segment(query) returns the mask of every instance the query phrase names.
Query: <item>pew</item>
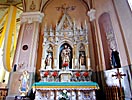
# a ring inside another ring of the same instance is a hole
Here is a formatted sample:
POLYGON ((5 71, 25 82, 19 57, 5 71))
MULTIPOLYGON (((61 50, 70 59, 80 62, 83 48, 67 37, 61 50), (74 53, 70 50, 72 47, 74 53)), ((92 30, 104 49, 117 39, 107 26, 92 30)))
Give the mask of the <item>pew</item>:
POLYGON ((106 100, 120 100, 120 90, 118 86, 110 86, 112 87, 106 86, 105 89, 106 96, 106 100))

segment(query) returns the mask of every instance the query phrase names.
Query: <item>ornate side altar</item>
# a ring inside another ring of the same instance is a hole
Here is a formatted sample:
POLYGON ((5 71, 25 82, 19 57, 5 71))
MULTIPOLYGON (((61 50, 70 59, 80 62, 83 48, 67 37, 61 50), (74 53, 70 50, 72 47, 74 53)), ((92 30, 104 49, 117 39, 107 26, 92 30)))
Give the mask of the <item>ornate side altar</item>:
MULTIPOLYGON (((73 20, 72 19, 66 10, 65 12, 61 13, 63 14, 61 18, 58 22, 55 27, 52 27, 52 24, 49 28, 45 23, 44 32, 43 51, 41 65, 40 71, 41 81, 33 84, 32 88, 36 89, 36 95, 35 100, 41 100, 39 99, 48 100, 63 100, 65 97, 65 100, 82 100, 80 99, 87 100, 96 100, 95 91, 99 88, 97 83, 91 81, 91 76, 92 72, 90 62, 89 46, 88 37, 88 28, 87 23, 85 20, 83 24, 78 24, 73 20)), ((65 8, 61 9, 64 10, 64 9, 65 8)))

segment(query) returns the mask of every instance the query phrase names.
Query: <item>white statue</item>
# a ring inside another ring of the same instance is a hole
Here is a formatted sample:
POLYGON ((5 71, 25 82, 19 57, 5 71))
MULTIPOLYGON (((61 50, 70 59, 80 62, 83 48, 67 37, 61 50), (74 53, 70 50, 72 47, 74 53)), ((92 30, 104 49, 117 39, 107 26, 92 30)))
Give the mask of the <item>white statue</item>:
POLYGON ((48 53, 48 54, 45 61, 46 67, 46 69, 52 69, 52 57, 51 53, 48 53))
POLYGON ((40 92, 36 91, 35 98, 35 100, 49 100, 46 98, 44 98, 40 92))
POLYGON ((82 100, 83 99, 83 95, 81 91, 78 91, 78 100, 82 100))
POLYGON ((62 66, 64 63, 68 63, 68 67, 69 66, 70 60, 70 51, 71 53, 70 46, 69 48, 66 44, 64 47, 64 48, 61 53, 62 62, 62 66))
POLYGON ((85 69, 85 58, 84 54, 81 54, 79 60, 80 65, 80 69, 85 69))
POLYGON ((27 93, 29 89, 29 75, 28 71, 24 70, 26 71, 23 71, 23 73, 20 78, 21 84, 20 82, 19 91, 23 97, 24 96, 27 94, 27 93))

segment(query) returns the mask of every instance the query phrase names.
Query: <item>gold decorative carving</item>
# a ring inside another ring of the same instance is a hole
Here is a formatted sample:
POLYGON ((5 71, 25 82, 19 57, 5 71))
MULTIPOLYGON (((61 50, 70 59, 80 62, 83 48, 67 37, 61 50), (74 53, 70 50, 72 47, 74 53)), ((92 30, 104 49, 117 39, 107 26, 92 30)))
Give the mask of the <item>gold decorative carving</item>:
POLYGON ((71 11, 75 10, 76 6, 68 6, 64 3, 61 7, 56 7, 56 10, 59 11, 64 12, 62 13, 67 13, 67 11, 71 11))
POLYGON ((34 1, 32 1, 32 4, 30 6, 30 10, 35 10, 36 6, 34 3, 34 1))

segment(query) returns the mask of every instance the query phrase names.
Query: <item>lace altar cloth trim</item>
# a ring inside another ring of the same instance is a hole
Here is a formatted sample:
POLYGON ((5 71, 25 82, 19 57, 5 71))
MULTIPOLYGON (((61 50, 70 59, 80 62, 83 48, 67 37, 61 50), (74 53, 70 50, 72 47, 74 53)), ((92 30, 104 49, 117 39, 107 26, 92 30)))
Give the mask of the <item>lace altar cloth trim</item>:
POLYGON ((97 83, 95 82, 37 82, 35 83, 34 83, 32 87, 36 89, 45 90, 61 90, 65 89, 70 90, 95 90, 99 89, 99 87, 97 83))

